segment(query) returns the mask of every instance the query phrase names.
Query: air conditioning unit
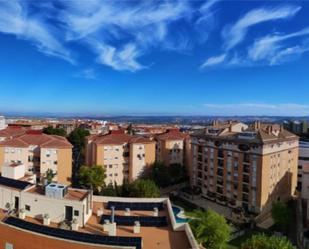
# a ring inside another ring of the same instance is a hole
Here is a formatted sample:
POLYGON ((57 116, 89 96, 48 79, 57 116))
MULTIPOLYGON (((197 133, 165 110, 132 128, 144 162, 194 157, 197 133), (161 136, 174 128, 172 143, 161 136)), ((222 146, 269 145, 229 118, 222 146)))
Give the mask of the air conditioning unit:
POLYGON ((58 199, 63 199, 67 193, 68 191, 68 187, 64 185, 55 183, 51 183, 45 187, 45 195, 48 197, 58 199))

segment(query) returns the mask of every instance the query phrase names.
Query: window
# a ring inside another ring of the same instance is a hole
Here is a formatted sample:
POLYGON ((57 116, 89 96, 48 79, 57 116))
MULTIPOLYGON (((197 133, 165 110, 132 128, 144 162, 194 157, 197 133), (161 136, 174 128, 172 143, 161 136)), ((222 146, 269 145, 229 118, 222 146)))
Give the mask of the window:
POLYGON ((57 161, 54 161, 54 165, 57 165, 57 161))
POLYGON ((29 205, 25 205, 25 209, 26 211, 30 211, 30 206, 29 205))
POLYGON ((78 210, 74 210, 74 216, 79 216, 79 211, 78 210))

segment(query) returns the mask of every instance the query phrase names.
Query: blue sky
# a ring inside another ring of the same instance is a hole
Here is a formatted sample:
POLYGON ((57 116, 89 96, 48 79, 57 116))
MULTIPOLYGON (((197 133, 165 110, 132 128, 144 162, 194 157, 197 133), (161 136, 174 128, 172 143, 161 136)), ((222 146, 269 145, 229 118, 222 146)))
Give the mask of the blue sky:
POLYGON ((0 0, 0 113, 44 113, 106 115, 171 115, 309 115, 309 18, 309 1, 222 1, 218 0, 200 1, 171 0, 157 1, 124 1, 78 0, 72 1, 0 0))

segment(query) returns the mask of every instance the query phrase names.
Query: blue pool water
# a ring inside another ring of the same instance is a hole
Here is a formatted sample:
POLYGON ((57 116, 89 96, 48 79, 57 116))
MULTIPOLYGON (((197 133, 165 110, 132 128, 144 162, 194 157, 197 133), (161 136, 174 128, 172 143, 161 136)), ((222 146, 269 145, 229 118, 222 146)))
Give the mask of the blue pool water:
POLYGON ((177 216, 181 211, 182 210, 178 207, 174 206, 172 206, 173 212, 177 223, 184 223, 189 222, 189 219, 187 218, 181 218, 177 216))

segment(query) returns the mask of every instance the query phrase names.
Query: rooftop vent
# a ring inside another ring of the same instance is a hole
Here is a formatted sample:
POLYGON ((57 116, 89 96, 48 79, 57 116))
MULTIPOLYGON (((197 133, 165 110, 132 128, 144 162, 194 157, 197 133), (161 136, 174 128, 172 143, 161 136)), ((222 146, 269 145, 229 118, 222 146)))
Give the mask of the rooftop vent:
POLYGON ((51 183, 45 187, 45 194, 46 196, 51 198, 60 199, 64 198, 68 191, 68 187, 64 185, 53 183, 51 183))

